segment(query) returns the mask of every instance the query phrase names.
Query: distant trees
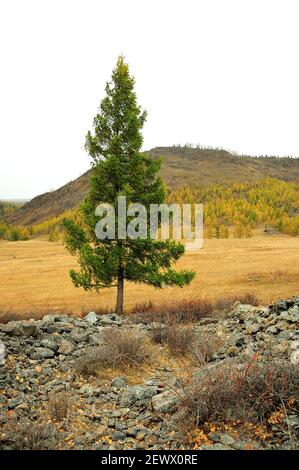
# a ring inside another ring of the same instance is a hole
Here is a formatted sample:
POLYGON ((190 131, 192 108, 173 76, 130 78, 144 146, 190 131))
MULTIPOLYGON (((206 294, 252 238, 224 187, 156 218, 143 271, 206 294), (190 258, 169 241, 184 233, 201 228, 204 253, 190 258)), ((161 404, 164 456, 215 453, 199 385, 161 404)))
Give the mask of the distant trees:
POLYGON ((275 179, 267 178, 256 183, 239 183, 228 185, 211 185, 203 187, 187 187, 175 188, 170 191, 167 198, 169 202, 176 202, 180 204, 187 202, 204 203, 204 225, 207 238, 225 238, 229 236, 228 227, 232 227, 232 233, 235 238, 252 237, 252 231, 257 225, 267 223, 283 233, 295 236, 299 234, 299 185, 282 181, 275 179))

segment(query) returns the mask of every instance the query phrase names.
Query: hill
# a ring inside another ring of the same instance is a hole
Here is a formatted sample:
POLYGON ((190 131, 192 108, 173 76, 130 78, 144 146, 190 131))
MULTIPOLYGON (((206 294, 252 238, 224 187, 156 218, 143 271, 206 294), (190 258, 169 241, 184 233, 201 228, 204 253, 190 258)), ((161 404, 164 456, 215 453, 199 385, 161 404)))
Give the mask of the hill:
MULTIPOLYGON (((286 181, 299 183, 299 158, 256 157, 242 156, 220 149, 210 149, 192 148, 187 147, 157 147, 145 153, 154 158, 162 158, 161 176, 171 188, 182 186, 204 186, 216 183, 220 184, 241 183, 247 182, 254 183, 266 177, 275 178, 286 181)), ((28 202, 16 212, 10 215, 8 219, 9 224, 26 226, 40 223, 50 218, 58 216, 64 212, 77 206, 85 196, 88 189, 89 170, 77 179, 68 183, 57 190, 40 195, 28 202)))

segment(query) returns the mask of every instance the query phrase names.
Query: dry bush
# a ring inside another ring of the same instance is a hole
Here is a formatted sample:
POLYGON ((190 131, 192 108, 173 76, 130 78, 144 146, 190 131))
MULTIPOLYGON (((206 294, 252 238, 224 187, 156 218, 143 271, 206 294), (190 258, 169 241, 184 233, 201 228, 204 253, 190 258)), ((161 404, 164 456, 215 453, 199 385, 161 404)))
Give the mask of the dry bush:
POLYGON ((142 321, 146 323, 161 321, 166 323, 173 322, 183 323, 190 321, 195 321, 205 317, 214 316, 214 305, 211 300, 204 298, 195 298, 193 299, 184 299, 173 302, 164 303, 160 305, 156 305, 151 302, 144 304, 137 304, 129 313, 137 316, 137 321, 142 321))
POLYGON ((298 396, 299 374, 298 368, 288 362, 284 363, 280 362, 259 363, 254 360, 244 364, 228 363, 202 369, 190 386, 186 387, 184 396, 182 400, 182 411, 180 415, 180 421, 182 429, 198 427, 209 420, 216 421, 224 421, 229 419, 256 422, 266 420, 274 412, 280 409, 282 405, 286 407, 298 396))
POLYGON ((59 436, 52 424, 39 423, 30 421, 20 421, 11 425, 8 431, 9 447, 15 450, 52 450, 57 448, 59 443, 59 436))
POLYGON ((151 332, 151 338, 154 343, 158 344, 162 344, 165 342, 165 338, 167 330, 166 329, 164 324, 160 322, 156 322, 156 324, 152 327, 151 332))
POLYGON ((144 332, 128 329, 106 328, 103 332, 103 342, 100 346, 92 348, 88 353, 78 361, 77 370, 81 375, 94 375, 102 368, 110 367, 113 368, 124 368, 128 366, 137 366, 151 361, 153 349, 149 339, 144 332))
POLYGON ((214 355, 218 353, 222 346, 223 346, 224 340, 215 334, 202 333, 196 336, 196 340, 193 346, 191 353, 193 359, 195 364, 199 365, 203 365, 211 361, 214 355))
POLYGON ((196 340, 194 332, 191 328, 181 327, 174 323, 166 328, 165 327, 164 334, 163 343, 167 345, 172 355, 177 356, 185 356, 189 354, 193 350, 194 346, 196 340))
POLYGON ((261 305, 261 301, 255 293, 251 292, 246 292, 244 293, 243 293, 238 296, 233 297, 234 303, 237 301, 238 301, 242 304, 246 304, 254 306, 258 306, 261 305))
POLYGON ((65 392, 61 392, 59 393, 50 395, 48 404, 49 408, 49 413, 52 419, 56 421, 62 421, 68 419, 71 411, 72 403, 71 397, 65 392))
POLYGON ((246 292, 238 295, 226 296, 228 297, 218 298, 214 303, 214 310, 218 312, 227 312, 231 310, 237 301, 243 304, 257 306, 261 305, 261 301, 255 293, 251 292, 246 292))

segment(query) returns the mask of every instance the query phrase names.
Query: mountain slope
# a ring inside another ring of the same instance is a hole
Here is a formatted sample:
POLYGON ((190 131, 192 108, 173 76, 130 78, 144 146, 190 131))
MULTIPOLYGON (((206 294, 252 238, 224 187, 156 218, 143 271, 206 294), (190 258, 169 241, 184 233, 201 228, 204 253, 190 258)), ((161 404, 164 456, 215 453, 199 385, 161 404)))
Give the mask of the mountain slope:
MULTIPOLYGON (((187 147, 157 147, 146 153, 153 158, 162 158, 161 176, 169 186, 173 187, 187 185, 205 185, 214 183, 255 182, 266 177, 277 178, 286 181, 291 181, 299 183, 299 158, 253 157, 236 155, 224 150, 212 149, 195 149, 187 147)), ((9 223, 16 225, 30 225, 42 222, 52 217, 57 216, 79 204, 85 196, 88 190, 89 170, 86 173, 55 191, 43 194, 34 198, 9 217, 9 223)))

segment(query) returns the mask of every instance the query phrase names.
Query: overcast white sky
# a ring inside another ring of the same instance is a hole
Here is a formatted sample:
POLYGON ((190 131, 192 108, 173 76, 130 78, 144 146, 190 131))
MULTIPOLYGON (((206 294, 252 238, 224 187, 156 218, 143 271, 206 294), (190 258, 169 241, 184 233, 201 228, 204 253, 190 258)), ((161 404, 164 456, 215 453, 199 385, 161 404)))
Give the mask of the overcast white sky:
POLYGON ((219 146, 250 154, 299 155, 298 122, 299 107, 298 26, 299 0, 25 0, 0 0, 0 130, 0 198, 28 198, 57 187, 75 178, 89 168, 89 158, 83 149, 86 131, 91 128, 93 117, 104 94, 104 87, 119 54, 124 53, 135 78, 139 102, 148 112, 148 119, 144 129, 144 149, 188 142, 219 146))

